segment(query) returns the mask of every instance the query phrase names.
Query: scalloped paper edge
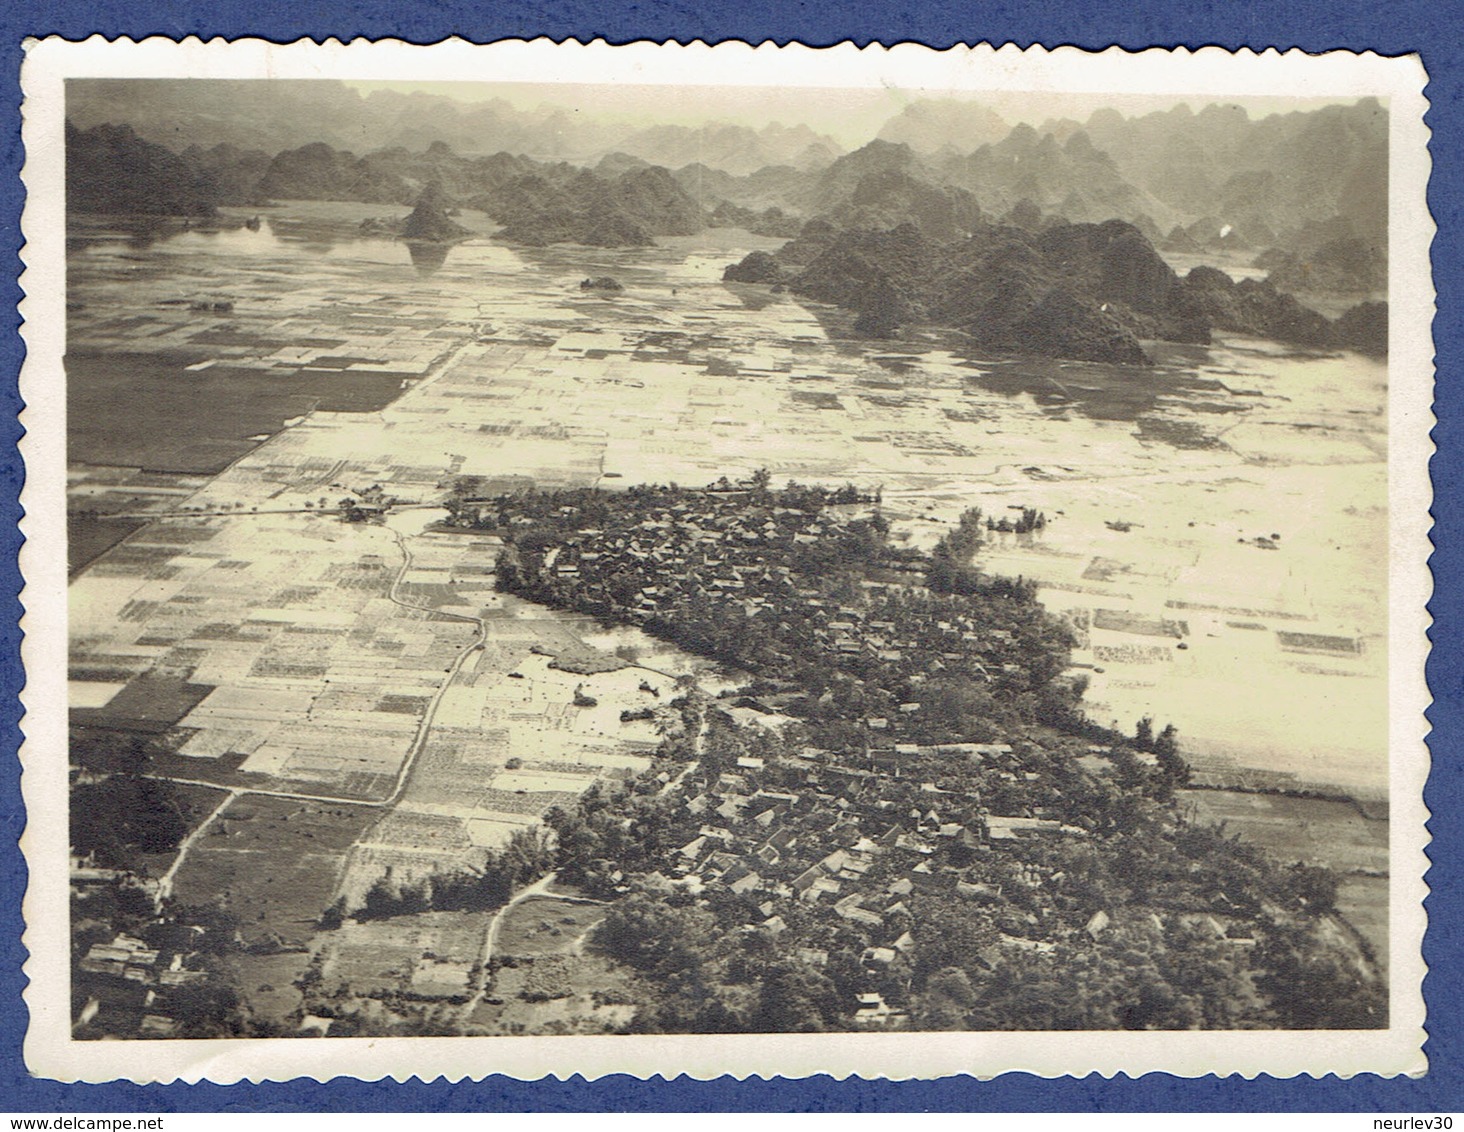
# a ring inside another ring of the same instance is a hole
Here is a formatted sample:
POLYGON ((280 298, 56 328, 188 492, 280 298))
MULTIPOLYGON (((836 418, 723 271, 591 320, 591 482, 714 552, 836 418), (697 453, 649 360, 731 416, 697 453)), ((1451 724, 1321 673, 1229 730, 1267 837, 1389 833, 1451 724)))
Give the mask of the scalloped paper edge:
POLYGON ((527 1080, 627 1074, 638 1078, 809 1077, 929 1080, 956 1075, 1120 1076, 1419 1076, 1426 1072, 1422 942, 1425 926, 1427 732, 1428 572, 1434 296, 1428 257, 1435 226, 1425 200, 1429 168, 1424 69, 1418 56, 1176 48, 1138 51, 977 45, 938 51, 916 43, 814 48, 795 44, 603 42, 511 40, 480 46, 456 38, 424 47, 400 41, 134 40, 29 40, 22 70, 25 205, 21 316, 27 355, 20 377, 24 408, 23 645, 22 791, 29 821, 20 842, 31 877, 24 903, 28 1023, 23 1055, 33 1075, 69 1082, 133 1081, 137 1083, 477 1079, 496 1074, 527 1080), (793 1035, 165 1040, 74 1043, 70 1038, 66 786, 65 345, 64 86, 66 77, 484 79, 506 81, 817 87, 953 88, 1202 95, 1379 96, 1390 109, 1390 379, 1389 383, 1391 896, 1390 1029, 1375 1031, 888 1033, 793 1035))

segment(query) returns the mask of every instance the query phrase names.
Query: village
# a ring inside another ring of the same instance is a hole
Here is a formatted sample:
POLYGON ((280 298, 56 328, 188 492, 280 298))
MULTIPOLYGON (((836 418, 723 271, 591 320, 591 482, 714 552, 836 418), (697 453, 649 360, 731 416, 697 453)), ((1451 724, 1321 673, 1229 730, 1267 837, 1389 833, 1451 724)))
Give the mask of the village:
POLYGON ((1065 626, 1036 614, 1033 589, 1006 579, 986 579, 979 593, 940 593, 923 585, 934 561, 925 553, 891 546, 875 493, 794 485, 773 494, 757 477, 738 488, 715 485, 704 491, 654 487, 615 495, 611 506, 595 493, 573 490, 506 497, 495 508, 458 503, 454 521, 477 529, 492 527, 508 541, 498 569, 499 587, 547 604, 638 625, 689 650, 767 675, 792 664, 803 672, 795 688, 837 698, 855 690, 866 708, 864 726, 888 740, 938 727, 919 699, 921 686, 979 682, 993 695, 1035 693, 1049 687, 1062 670, 1071 639, 1065 626))
MULTIPOLYGON (((899 1026, 908 1022, 908 978, 889 987, 885 976, 915 960, 917 935, 926 936, 908 902, 911 894, 1002 905, 1004 891, 1033 889, 1054 879, 1054 870, 1025 864, 1020 855, 973 864, 1002 843, 1033 837, 1084 837, 1089 832, 1053 817, 991 814, 978 795, 903 776, 878 754, 868 760, 876 769, 848 765, 836 754, 807 747, 773 759, 745 754, 716 776, 691 775, 682 787, 683 823, 695 826, 695 837, 664 855, 660 867, 671 881, 694 893, 715 889, 740 898, 747 918, 741 929, 776 941, 786 933, 805 938, 791 953, 813 968, 827 968, 831 946, 856 951, 869 989, 855 991, 849 1017, 856 1026, 899 1026)), ((902 744, 896 755, 914 772, 924 758, 964 760, 970 773, 1014 783, 1025 777, 1009 743, 917 748, 902 744)), ((1054 925, 1029 912, 1009 915, 978 960, 992 967, 1001 946, 1051 951, 1054 925)), ((1081 928, 1095 938, 1109 922, 1101 910, 1088 917, 1081 928)))
MULTIPOLYGON (((565 764, 533 750, 529 731, 477 751, 489 701, 451 680, 395 806, 175 782, 194 829, 166 874, 136 884, 91 860, 75 861, 82 1027, 120 998, 142 1036, 196 1036, 241 1025, 231 984, 256 980, 250 1025, 266 1033, 703 1031, 721 1029, 1178 1027, 1299 1024, 1300 999, 1280 987, 1304 940, 1369 969, 1372 955, 1333 924, 1337 882, 1325 869, 1285 867, 1212 827, 1189 824, 1173 799, 1190 774, 1170 728, 1120 733, 1085 720, 1068 656, 1079 628, 1045 612, 1028 583, 986 576, 968 561, 995 526, 973 508, 928 552, 898 544, 880 513, 880 491, 790 484, 777 490, 761 472, 706 487, 550 488, 487 495, 465 478, 426 541, 457 562, 494 553, 497 597, 637 631, 717 663, 719 674, 669 676, 583 645, 501 656, 494 686, 563 702, 564 727, 596 729, 604 753, 565 764), (248 853, 283 839, 302 848, 301 867, 279 885, 247 872, 248 853), (203 879, 226 886, 215 914, 200 914, 203 879), (1135 1014, 1135 979, 1170 988, 1135 1014), (1044 988, 1045 1015, 1018 1002, 1033 982, 1044 988), (1103 984, 1104 994, 1061 992, 1079 977, 1103 984), (180 905, 172 876, 193 849, 180 905), (611 760, 615 734, 641 751, 611 760), (1190 963, 1207 972, 1199 984, 1181 973, 1190 963), (808 985, 789 998, 780 979, 808 985), (1144 956, 1131 972, 1117 956, 1144 956)), ((1333 1006, 1359 1025, 1374 1017, 1373 980, 1333 1006)), ((389 517, 342 510, 334 522, 366 538, 389 517)))
MULTIPOLYGON (((625 621, 742 666, 754 679, 713 699, 690 692, 680 700, 692 764, 640 785, 652 798, 628 809, 596 799, 545 815, 559 839, 559 876, 615 903, 597 935, 599 947, 661 981, 668 978, 665 937, 709 915, 720 931, 680 950, 697 955, 697 983, 725 984, 724 1008, 734 1017, 746 971, 739 945, 782 958, 823 987, 820 1009, 794 1027, 952 1025, 931 977, 978 985, 1033 961, 1061 983, 1075 951, 1096 947, 1108 933, 1167 964, 1191 951, 1225 982, 1246 983, 1265 925, 1297 925, 1326 912, 1335 889, 1315 870, 1285 872, 1210 831, 1186 827, 1170 808, 1174 790, 1188 775, 1170 727, 1157 737, 1146 719, 1133 737, 1075 726, 1065 669, 1067 629, 1043 612, 1022 586, 968 576, 956 593, 934 594, 923 586, 935 560, 974 541, 953 536, 933 557, 888 549, 875 493, 793 486, 775 493, 758 477, 697 491, 650 487, 625 493, 531 492, 456 506, 456 522, 504 535, 498 584, 544 602, 625 621), (1125 842, 1128 874, 1114 874, 1092 842, 1125 842), (644 922, 634 918, 638 900, 656 910, 644 922)), ((646 983, 650 1029, 704 1028, 714 1023, 646 983)), ((1218 1008, 1208 995, 1180 992, 1146 1024, 1171 1025, 1218 1008)), ((1275 1017, 1254 992, 1225 999, 1235 1014, 1207 1025, 1275 1017)), ((982 1027, 1027 1028, 1006 1006, 987 1002, 982 1027)), ((1090 1003, 1082 1025, 1117 1024, 1090 1003)), ((973 513, 958 530, 981 529, 973 513)))

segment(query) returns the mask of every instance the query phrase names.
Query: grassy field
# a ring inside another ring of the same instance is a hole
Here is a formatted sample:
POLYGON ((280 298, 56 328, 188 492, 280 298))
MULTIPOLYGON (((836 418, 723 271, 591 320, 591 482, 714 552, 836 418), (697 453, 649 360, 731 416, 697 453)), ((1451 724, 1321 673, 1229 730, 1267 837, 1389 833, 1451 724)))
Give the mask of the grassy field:
POLYGON ((1340 872, 1367 871, 1385 873, 1388 867, 1388 822, 1365 818, 1354 806, 1346 802, 1263 794, 1203 790, 1182 792, 1182 800, 1193 807, 1198 820, 1220 825, 1267 849, 1284 862, 1320 863, 1340 872))
POLYGON ((596 1005, 595 992, 611 997, 630 996, 627 972, 595 954, 580 956, 541 955, 535 960, 520 960, 515 967, 501 966, 496 972, 488 994, 468 1019, 469 1032, 489 1034, 591 1034, 617 1030, 633 1018, 634 1006, 618 1004, 596 1005), (535 964, 548 962, 556 966, 555 982, 563 975, 572 990, 570 994, 545 1000, 529 1001, 539 986, 552 980, 536 979, 535 964))
POLYGON ((195 844, 175 878, 174 893, 179 903, 221 905, 238 917, 243 938, 249 943, 276 935, 287 943, 304 943, 312 933, 316 922, 333 897, 337 872, 348 848, 375 815, 370 809, 254 795, 234 801, 195 844))
POLYGON ((495 1034, 598 1033, 623 1027, 633 1017, 633 1007, 604 1001, 604 995, 614 999, 630 989, 627 973, 585 947, 585 941, 604 916, 603 905, 572 903, 550 897, 534 897, 512 908, 500 928, 495 958, 496 966, 486 997, 469 1018, 469 1029, 495 1034))
POLYGON ((1370 943, 1380 964, 1386 965, 1388 937, 1388 821, 1366 818, 1354 805, 1346 802, 1238 792, 1200 790, 1181 793, 1199 820, 1217 824, 1268 850, 1284 863, 1299 861, 1326 866, 1342 874, 1336 910, 1370 943))
POLYGON ((262 955, 241 955, 234 960, 235 982, 240 998, 249 1014, 255 1020, 288 1033, 294 1026, 294 1017, 302 1002, 302 995, 294 984, 306 970, 310 956, 302 951, 262 955))
MULTIPOLYGON (((224 800, 225 792, 204 787, 176 783, 173 787, 173 796, 191 832, 224 800)), ((140 854, 138 863, 152 877, 162 876, 172 864, 177 853, 172 852, 165 854, 140 854)))
POLYGON ((534 956, 571 953, 582 949, 582 941, 591 928, 603 919, 604 909, 602 905, 570 903, 550 898, 535 898, 523 902, 510 910, 500 928, 497 943, 498 953, 508 956, 534 956))
POLYGON ((358 923, 350 922, 321 938, 322 984, 329 993, 334 987, 357 997, 400 993, 422 1000, 467 997, 470 976, 478 961, 491 914, 432 912, 358 923))

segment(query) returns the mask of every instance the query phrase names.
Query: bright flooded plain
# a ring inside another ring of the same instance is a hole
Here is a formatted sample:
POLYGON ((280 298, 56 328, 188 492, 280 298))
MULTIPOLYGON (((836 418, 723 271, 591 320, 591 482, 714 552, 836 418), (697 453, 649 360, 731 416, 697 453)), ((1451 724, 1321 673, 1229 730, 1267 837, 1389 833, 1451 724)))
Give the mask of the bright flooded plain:
MULTIPOLYGON (((890 344, 851 340, 846 316, 757 288, 722 285, 721 268, 771 241, 723 230, 632 251, 506 248, 485 234, 453 248, 419 249, 358 234, 373 206, 293 204, 267 210, 259 232, 78 227, 69 254, 72 722, 148 734, 174 751, 154 767, 218 809, 168 875, 173 893, 249 911, 249 931, 279 935, 292 951, 248 959, 238 984, 255 1014, 284 1022, 300 1001, 292 985, 310 963, 323 979, 430 997, 468 995, 464 1028, 489 1031, 609 1025, 618 1007, 566 998, 530 1011, 510 995, 470 996, 487 919, 430 915, 317 933, 317 915, 340 897, 353 906, 381 876, 404 882, 465 867, 589 785, 646 767, 659 733, 637 710, 665 703, 683 672, 720 686, 706 664, 646 637, 496 593, 496 538, 437 527, 449 485, 473 475, 487 492, 525 485, 699 484, 768 467, 776 478, 881 485, 896 539, 929 546, 970 506, 996 518, 1035 506, 1049 518, 1040 534, 992 534, 979 559, 987 570, 1039 579, 1044 602, 1074 622, 1093 717, 1129 728, 1143 714, 1177 724, 1201 785, 1328 787, 1366 798, 1386 793, 1386 368, 1353 355, 1294 355, 1268 343, 1230 340, 1209 349, 1156 347, 1159 365, 1144 369, 971 356, 951 335, 928 333, 890 344), (400 501, 385 524, 345 524, 335 503, 374 486, 400 501), (632 665, 582 676, 550 665, 553 655, 600 653, 632 665), (583 278, 614 275, 623 292, 582 291, 583 278)), ((505 939, 533 962, 507 974, 597 962, 579 946, 595 921, 594 907, 533 901, 508 920, 505 939)), ((1339 858, 1349 918, 1374 938, 1386 903, 1386 861, 1339 858)), ((1204 792, 1195 806, 1268 844, 1298 815, 1239 795, 1204 792)), ((1303 816, 1309 857, 1354 819, 1335 807, 1303 816)), ((1387 822, 1357 826, 1370 854, 1387 822)))
MULTIPOLYGON (((193 778, 371 803, 390 811, 351 853, 341 884, 355 890, 388 860, 406 871, 493 842, 595 776, 633 765, 653 737, 622 730, 616 713, 573 710, 574 683, 542 665, 544 646, 601 632, 585 620, 524 610, 492 592, 493 539, 434 532, 437 505, 455 476, 480 476, 486 485, 702 483, 767 467, 779 478, 881 484, 897 537, 928 545, 971 505, 997 517, 1031 505, 1050 519, 1039 536, 994 535, 980 560, 989 570, 1038 578, 1046 602, 1078 624, 1093 716, 1129 727, 1141 714, 1176 723, 1203 776, 1328 786, 1367 796, 1386 791, 1386 367, 1353 355, 1294 355, 1268 343, 1230 340, 1210 349, 1162 349, 1153 369, 972 357, 947 335, 876 344, 846 338, 844 315, 720 280, 721 267, 772 241, 724 230, 629 251, 505 248, 485 236, 432 255, 355 231, 379 207, 300 204, 269 209, 260 232, 87 233, 71 247, 72 462, 77 502, 127 539, 96 557, 71 585, 74 704, 79 722, 171 730, 193 778), (335 499, 374 484, 409 504, 388 526, 348 526, 334 516, 335 499), (625 286, 619 294, 580 290, 579 280, 611 273, 625 286), (102 410, 135 385, 125 429, 102 410), (467 801, 451 794, 465 776, 490 785, 467 801), (492 778, 520 751, 528 776, 492 778)), ((639 684, 604 674, 602 704, 633 707, 639 684)), ((674 673, 692 664, 661 649, 650 666, 674 673)))

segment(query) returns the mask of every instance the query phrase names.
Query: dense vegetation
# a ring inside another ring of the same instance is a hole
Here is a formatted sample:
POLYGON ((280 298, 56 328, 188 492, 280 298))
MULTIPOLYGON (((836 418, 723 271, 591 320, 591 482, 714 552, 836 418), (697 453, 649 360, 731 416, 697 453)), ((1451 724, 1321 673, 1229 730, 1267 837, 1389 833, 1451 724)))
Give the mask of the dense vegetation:
POLYGON ((139 854, 163 854, 175 849, 190 827, 172 783, 125 773, 74 782, 71 789, 70 844, 74 853, 92 858, 99 867, 124 869, 135 868, 139 854))
POLYGON ((739 667, 750 679, 741 693, 712 701, 693 687, 676 702, 682 724, 669 733, 656 764, 679 772, 644 778, 621 798, 598 790, 549 815, 561 877, 614 902, 592 945, 641 974, 635 1029, 656 1032, 843 1030, 853 1025, 995 1029, 1364 1027, 1386 1025, 1384 987, 1366 951, 1331 916, 1337 881, 1323 869, 1284 865, 1220 830, 1190 822, 1173 797, 1188 775, 1174 729, 1142 719, 1131 737, 1098 730, 1081 717, 1078 687, 1065 676, 1068 629, 1038 606, 1031 585, 988 578, 968 563, 986 522, 971 512, 927 557, 891 546, 875 493, 802 487, 775 492, 765 477, 697 492, 674 487, 530 493, 456 502, 453 521, 504 536, 499 585, 533 599, 628 623, 739 667))
POLYGON ((340 926, 349 911, 355 919, 363 921, 427 911, 480 911, 498 907, 507 901, 517 888, 538 878, 552 866, 555 855, 540 827, 535 826, 516 832, 502 850, 488 851, 478 869, 470 873, 443 873, 412 883, 401 883, 388 876, 381 877, 367 892, 362 907, 351 910, 343 897, 322 916, 322 927, 331 928, 340 926))

